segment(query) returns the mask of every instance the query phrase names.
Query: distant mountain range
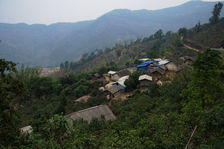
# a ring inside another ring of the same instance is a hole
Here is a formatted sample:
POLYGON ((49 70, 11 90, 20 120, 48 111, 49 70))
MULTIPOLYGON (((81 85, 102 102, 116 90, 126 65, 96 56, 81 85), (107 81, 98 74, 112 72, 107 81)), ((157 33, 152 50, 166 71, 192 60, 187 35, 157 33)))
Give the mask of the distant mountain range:
MULTIPOLYGON (((161 29, 165 32, 169 30, 174 31, 178 30, 181 27, 185 27, 189 28, 194 26, 199 21, 202 23, 206 23, 211 15, 212 10, 216 2, 191 1, 184 4, 174 7, 167 8, 159 10, 137 10, 133 11, 125 9, 120 9, 111 11, 96 19, 91 21, 86 21, 75 23, 57 23, 50 25, 37 24, 29 25, 21 23, 19 24, 12 24, 0 23, 0 58, 4 58, 28 65, 55 66, 59 64, 60 62, 68 60, 78 60, 81 56, 83 54, 87 52, 91 52, 98 48, 110 47, 114 45, 116 42, 125 40, 134 39, 139 36, 148 36, 160 29, 161 29)), ((221 16, 224 15, 223 10, 221 16)))

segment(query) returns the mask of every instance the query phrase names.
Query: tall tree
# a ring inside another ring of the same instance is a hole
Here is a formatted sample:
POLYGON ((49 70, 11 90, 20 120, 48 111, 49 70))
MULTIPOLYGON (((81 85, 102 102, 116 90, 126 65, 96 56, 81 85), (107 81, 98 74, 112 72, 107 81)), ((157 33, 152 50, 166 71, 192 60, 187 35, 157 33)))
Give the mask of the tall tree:
POLYGON ((199 53, 199 54, 196 60, 193 64, 194 68, 191 81, 183 92, 184 97, 186 97, 186 99, 184 105, 184 110, 186 114, 186 115, 190 116, 195 119, 201 115, 199 114, 208 108, 212 107, 217 102, 223 101, 224 97, 223 88, 224 90, 224 85, 221 79, 221 75, 223 64, 222 59, 217 51, 209 49, 208 49, 203 53, 199 53))
POLYGON ((184 27, 182 29, 181 27, 178 31, 178 34, 181 36, 185 37, 187 33, 187 29, 184 27))
POLYGON ((14 109, 14 106, 12 105, 12 101, 20 96, 23 96, 25 93, 23 82, 16 77, 17 70, 16 69, 16 64, 10 61, 7 61, 3 59, 0 59, 0 145, 7 146, 14 145, 16 138, 19 134, 19 129, 17 126, 17 119, 18 119, 14 109))
POLYGON ((154 34, 154 38, 161 40, 164 35, 162 29, 160 29, 154 34))
POLYGON ((217 23, 219 20, 220 13, 223 6, 224 5, 220 2, 219 2, 216 4, 215 5, 212 13, 213 15, 209 20, 210 23, 213 24, 217 23))

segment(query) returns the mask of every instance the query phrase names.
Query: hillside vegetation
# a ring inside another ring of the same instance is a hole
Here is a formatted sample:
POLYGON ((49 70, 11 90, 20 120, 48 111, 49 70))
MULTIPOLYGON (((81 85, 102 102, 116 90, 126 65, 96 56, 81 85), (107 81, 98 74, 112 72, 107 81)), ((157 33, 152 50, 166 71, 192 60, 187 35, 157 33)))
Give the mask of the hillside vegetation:
POLYGON ((121 42, 116 44, 113 48, 107 48, 104 50, 97 50, 91 53, 87 53, 83 55, 80 61, 76 62, 69 62, 67 61, 61 64, 61 69, 69 69, 74 72, 86 71, 102 69, 111 65, 112 64, 116 64, 117 67, 122 68, 126 67, 135 66, 139 63, 137 60, 146 57, 151 58, 155 58, 162 57, 170 59, 176 62, 179 57, 188 55, 189 56, 196 56, 198 51, 203 51, 208 48, 220 48, 222 42, 224 38, 224 19, 221 19, 218 23, 214 25, 208 24, 201 25, 200 23, 196 24, 193 28, 187 30, 186 28, 180 28, 177 33, 169 31, 165 33, 161 30, 159 30, 152 35, 148 37, 143 38, 139 38, 135 41, 130 42, 126 41, 121 42))
POLYGON ((224 19, 214 15, 210 18, 218 17, 217 21, 212 21, 208 24, 201 25, 198 23, 193 29, 180 28, 177 33, 168 32, 164 35, 162 30, 158 30, 154 35, 125 44, 117 44, 114 48, 103 51, 99 50, 93 53, 83 55, 81 61, 75 63, 67 62, 61 64, 61 77, 41 77, 38 68, 22 67, 17 70, 15 63, 4 59, 0 59, 0 148, 5 149, 13 148, 26 149, 63 149, 72 148, 79 149, 83 148, 92 149, 112 149, 116 148, 121 149, 169 149, 180 148, 211 149, 222 149, 224 145, 224 71, 224 55, 219 51, 207 48, 207 46, 218 47, 224 46, 223 35, 222 36, 224 19), (195 60, 192 65, 181 70, 177 74, 172 80, 165 81, 160 85, 153 81, 143 91, 140 85, 139 76, 146 72, 138 70, 129 75, 129 78, 123 83, 127 86, 124 92, 129 91, 129 96, 124 100, 120 100, 116 98, 108 98, 100 88, 108 83, 108 77, 105 73, 109 70, 115 70, 119 71, 122 67, 135 65, 139 63, 137 59, 145 56, 152 58, 165 57, 171 59, 176 63, 179 56, 185 56, 190 55, 195 56, 195 60), (108 105, 117 118, 112 120, 108 120, 103 116, 97 119, 93 119, 89 122, 82 120, 73 120, 66 115, 80 110, 84 110, 99 105, 108 105), (28 125, 32 126, 32 131, 27 133, 21 132, 20 128, 28 125), (82 102, 78 101, 84 96, 89 98, 82 102), (209 33, 215 30, 218 36, 209 33), (212 44, 202 44, 211 41, 213 37, 212 44), (193 48, 199 50, 199 53, 191 49, 193 48), (187 48, 183 45, 187 45, 192 48, 187 48), (199 38, 204 40, 199 42, 199 38), (78 71, 82 73, 73 73, 78 71))

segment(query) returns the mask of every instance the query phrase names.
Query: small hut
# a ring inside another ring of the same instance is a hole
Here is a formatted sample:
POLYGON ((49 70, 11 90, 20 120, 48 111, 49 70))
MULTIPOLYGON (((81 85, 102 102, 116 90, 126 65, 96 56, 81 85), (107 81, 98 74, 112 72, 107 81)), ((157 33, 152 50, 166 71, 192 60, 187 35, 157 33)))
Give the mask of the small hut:
POLYGON ((140 77, 139 75, 140 86, 142 87, 146 87, 150 86, 150 84, 152 81, 152 77, 148 75, 141 75, 140 77))
POLYGON ((119 96, 121 92, 119 91, 121 90, 120 87, 116 86, 118 85, 114 85, 112 86, 106 90, 104 91, 105 95, 109 95, 110 98, 113 98, 119 96))
POLYGON ((152 77, 153 81, 159 80, 161 78, 163 78, 161 77, 165 74, 166 70, 165 71, 163 67, 158 67, 160 66, 156 67, 151 67, 149 68, 149 72, 152 77))
POLYGON ((106 121, 111 120, 115 120, 116 118, 116 117, 107 105, 101 105, 97 106, 86 109, 76 112, 66 115, 66 117, 68 117, 72 119, 73 120, 79 120, 83 119, 84 120, 89 122, 87 123, 90 123, 92 119, 97 118, 95 119, 99 119, 103 117, 102 116, 104 117, 106 121))

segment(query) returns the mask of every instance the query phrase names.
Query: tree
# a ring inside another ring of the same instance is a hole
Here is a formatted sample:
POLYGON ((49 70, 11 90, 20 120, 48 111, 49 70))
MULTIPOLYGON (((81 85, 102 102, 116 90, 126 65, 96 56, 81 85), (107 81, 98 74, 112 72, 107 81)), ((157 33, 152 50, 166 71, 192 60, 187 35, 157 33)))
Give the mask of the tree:
POLYGON ((160 28, 154 35, 154 38, 161 40, 163 36, 163 32, 160 28))
POLYGON ((185 37, 187 33, 187 29, 184 27, 182 29, 181 27, 178 31, 178 34, 181 36, 185 37))
POLYGON ((30 89, 34 94, 36 97, 40 98, 50 94, 53 93, 55 84, 51 78, 47 77, 36 77, 32 78, 29 84, 30 89))
POLYGON ((216 3, 218 4, 215 4, 212 14, 213 14, 213 16, 209 18, 209 22, 212 24, 216 24, 219 20, 220 13, 223 6, 224 5, 220 2, 216 3))
POLYGON ((220 44, 221 47, 224 48, 224 40, 222 40, 220 44))
POLYGON ((223 88, 224 90, 224 85, 222 81, 221 80, 221 74, 223 65, 222 60, 222 59, 217 51, 209 49, 208 49, 203 53, 199 53, 199 54, 196 60, 193 65, 194 67, 193 73, 192 75, 192 79, 185 90, 183 92, 182 96, 187 98, 186 99, 184 103, 184 110, 186 114, 186 115, 190 116, 195 119, 200 116, 200 113, 208 108, 213 106, 217 101, 222 101, 224 97, 223 88))
POLYGON ((171 31, 167 31, 166 36, 169 37, 174 33, 171 31))
POLYGON ((131 90, 136 89, 139 84, 139 79, 138 81, 139 76, 143 73, 140 71, 135 71, 137 72, 132 73, 129 77, 125 82, 124 84, 127 86, 127 90, 131 90))
POLYGON ((195 25, 194 29, 196 33, 197 32, 201 31, 201 26, 200 21, 195 25))
POLYGON ((12 101, 17 98, 25 95, 25 90, 23 82, 17 78, 16 77, 17 70, 16 69, 16 64, 10 61, 7 61, 3 59, 0 59, 0 145, 7 146, 12 145, 15 143, 16 139, 19 135, 20 134, 17 122, 18 116, 17 117, 13 104, 12 106, 12 101))

